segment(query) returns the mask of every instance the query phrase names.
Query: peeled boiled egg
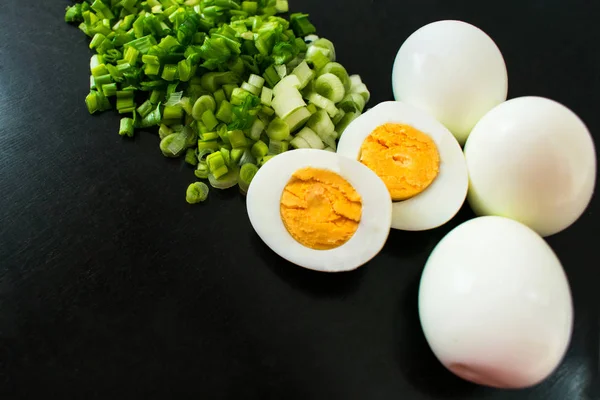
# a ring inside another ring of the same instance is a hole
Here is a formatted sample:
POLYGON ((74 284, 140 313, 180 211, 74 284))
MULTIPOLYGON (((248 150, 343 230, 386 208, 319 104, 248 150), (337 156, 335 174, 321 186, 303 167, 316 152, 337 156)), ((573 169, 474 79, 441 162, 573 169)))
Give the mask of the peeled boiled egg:
POLYGON ((465 155, 470 176, 469 204, 478 215, 497 215, 511 218, 527 225, 543 236, 552 235, 568 227, 580 217, 589 203, 593 194, 596 177, 596 155, 592 138, 584 123, 571 110, 556 102, 542 97, 523 97, 510 100, 498 106, 485 115, 474 128, 465 147, 465 155))
POLYGON ((390 197, 386 187, 376 174, 357 161, 327 151, 312 149, 299 149, 279 154, 262 166, 254 177, 247 193, 247 210, 251 224, 259 236, 274 252, 291 262, 309 269, 327 272, 338 272, 356 269, 373 258, 384 246, 390 230, 392 207, 390 197))
POLYGON ((570 341, 573 319, 573 306, 568 282, 559 260, 544 240, 531 229, 515 221, 501 217, 479 217, 463 223, 446 235, 435 248, 428 260, 422 275, 419 291, 419 314, 425 336, 432 350, 444 366, 461 378, 483 385, 502 388, 523 388, 537 384, 551 374, 562 360, 570 341))
POLYGON ((343 133, 338 144, 337 153, 361 162, 373 170, 385 183, 393 200, 392 227, 396 229, 415 231, 433 229, 449 221, 460 209, 466 198, 468 186, 468 177, 465 160, 460 146, 455 138, 444 126, 422 110, 401 102, 388 101, 378 104, 352 122, 343 133))
POLYGON ((477 27, 461 21, 447 20, 428 24, 414 32, 402 45, 397 54, 393 67, 392 78, 393 90, 395 99, 418 107, 428 112, 447 127, 463 145, 473 127, 484 114, 495 106, 506 100, 508 87, 508 82, 506 66, 500 50, 489 36, 477 27))

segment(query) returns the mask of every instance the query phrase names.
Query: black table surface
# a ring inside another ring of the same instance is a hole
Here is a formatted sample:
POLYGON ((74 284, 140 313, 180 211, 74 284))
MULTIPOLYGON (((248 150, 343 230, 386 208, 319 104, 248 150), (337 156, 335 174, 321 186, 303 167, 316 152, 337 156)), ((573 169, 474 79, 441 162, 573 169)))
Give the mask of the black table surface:
MULTIPOLYGON (((600 199, 596 195, 586 213, 570 229, 547 239, 562 261, 571 285, 575 310, 574 334, 565 360, 550 378, 531 390, 505 391, 478 387, 454 377, 439 364, 427 346, 417 316, 418 281, 429 252, 450 229, 473 216, 467 206, 446 226, 426 233, 392 232, 382 253, 358 271, 334 275, 311 272, 285 262, 266 247, 253 232, 246 215, 245 200, 237 191, 213 192, 205 205, 189 206, 184 200, 184 193, 194 174, 180 161, 162 157, 155 132, 140 132, 132 141, 117 136, 119 116, 114 111, 90 117, 83 102, 88 90, 89 41, 77 28, 62 22, 66 0, 2 0, 0 7, 0 394, 4 398, 32 398, 36 392, 68 398, 167 398, 250 399, 598 399, 598 303, 600 199)), ((391 70, 396 51, 409 34, 424 24, 441 19, 461 19, 481 27, 499 44, 509 70, 509 97, 536 95, 552 98, 571 108, 588 124, 597 144, 600 139, 600 31, 598 2, 541 0, 491 2, 436 0, 290 0, 292 10, 310 13, 319 34, 335 42, 339 60, 353 73, 359 73, 372 91, 370 106, 392 98, 391 70)))

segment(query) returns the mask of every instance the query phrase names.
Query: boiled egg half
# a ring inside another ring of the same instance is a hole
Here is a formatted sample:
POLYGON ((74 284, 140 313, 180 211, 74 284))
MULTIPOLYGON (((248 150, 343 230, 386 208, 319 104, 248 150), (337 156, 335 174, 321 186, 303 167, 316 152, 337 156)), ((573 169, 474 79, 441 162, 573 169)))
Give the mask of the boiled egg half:
POLYGON ((416 231, 432 229, 445 224, 459 211, 466 198, 468 187, 468 176, 465 158, 458 142, 449 130, 426 112, 404 103, 389 101, 377 105, 356 119, 346 128, 338 144, 337 153, 360 162, 372 170, 383 180, 393 201, 392 228, 410 231, 416 231))
POLYGON ((383 248, 390 230, 392 207, 388 189, 375 173, 359 162, 328 151, 312 149, 299 149, 280 154, 267 162, 255 175, 247 193, 247 210, 251 224, 262 240, 277 254, 295 264, 313 270, 328 272, 338 272, 356 269, 370 260, 383 248))

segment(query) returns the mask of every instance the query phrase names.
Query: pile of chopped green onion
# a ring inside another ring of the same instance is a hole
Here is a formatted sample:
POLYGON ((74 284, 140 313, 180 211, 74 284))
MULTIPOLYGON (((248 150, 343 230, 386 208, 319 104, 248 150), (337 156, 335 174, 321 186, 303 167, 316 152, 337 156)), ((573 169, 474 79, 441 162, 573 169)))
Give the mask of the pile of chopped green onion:
MULTIPOLYGON (((331 41, 319 37, 307 14, 293 13, 286 19, 276 15, 288 12, 288 0, 86 0, 67 8, 64 20, 79 23, 79 27, 91 40, 89 46, 95 52, 90 61, 90 91, 85 100, 89 113, 115 108, 121 115, 119 135, 133 137, 135 129, 158 126, 160 149, 166 157, 184 157, 186 162, 194 166, 196 178, 207 179, 213 188, 225 189, 237 185, 245 193, 259 167, 278 154, 296 148, 313 148, 336 151, 336 141, 350 122, 360 114, 369 100, 370 94, 358 75, 349 75, 344 67, 335 61, 335 50, 331 41)), ((188 188, 186 199, 191 203, 205 201, 208 189, 196 182, 188 188)))

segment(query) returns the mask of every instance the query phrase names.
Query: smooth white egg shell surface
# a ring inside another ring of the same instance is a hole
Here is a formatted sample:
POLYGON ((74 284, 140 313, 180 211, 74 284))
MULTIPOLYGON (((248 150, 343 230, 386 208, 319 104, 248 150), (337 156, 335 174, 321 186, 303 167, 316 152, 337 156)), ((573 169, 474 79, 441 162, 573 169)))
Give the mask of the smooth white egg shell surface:
POLYGON ((596 154, 592 137, 585 125, 572 111, 555 101, 539 97, 522 97, 510 100, 496 107, 483 117, 473 130, 465 147, 465 155, 470 176, 469 203, 477 215, 495 215, 509 217, 527 225, 544 237, 562 231, 573 223, 582 215, 592 198, 596 179, 596 154))
POLYGON ((460 146, 452 134, 439 122, 425 112, 407 104, 395 101, 387 101, 379 104, 357 118, 346 128, 338 143, 337 153, 355 160, 359 159, 362 145, 365 139, 378 127, 386 123, 395 123, 409 125, 428 135, 434 142, 440 155, 440 163, 438 175, 429 187, 417 195, 409 199, 392 203, 392 228, 410 231, 418 231, 432 229, 443 225, 455 216, 465 201, 468 188, 468 175, 464 155, 460 146))
POLYGON ((419 291, 419 315, 427 341, 441 363, 460 377, 482 385, 504 388, 523 388, 537 384, 551 374, 561 361, 569 344, 573 325, 573 306, 568 282, 559 260, 547 243, 531 229, 515 221, 501 217, 479 217, 461 224, 443 238, 430 255, 422 275, 419 291))
POLYGON ((327 151, 312 149, 299 149, 283 153, 273 158, 260 168, 252 181, 247 194, 247 209, 250 221, 254 229, 263 241, 277 254, 290 262, 309 269, 326 272, 339 272, 353 270, 363 265, 377 255, 384 245, 389 234, 391 221, 391 199, 388 191, 381 179, 365 166, 358 162, 327 151), (328 250, 314 250, 299 243, 289 233, 283 223, 280 213, 280 202, 283 191, 293 174, 298 170, 307 167, 330 170, 336 173, 349 182, 362 198, 362 216, 355 234, 344 244, 336 248, 328 250))
POLYGON ((392 71, 392 84, 395 99, 411 104, 425 110, 442 123, 454 134, 460 143, 464 143, 474 125, 484 114, 495 106, 506 100, 508 87, 508 80, 506 66, 500 50, 489 36, 477 27, 461 21, 445 20, 426 25, 414 32, 402 45, 397 54, 392 71))

